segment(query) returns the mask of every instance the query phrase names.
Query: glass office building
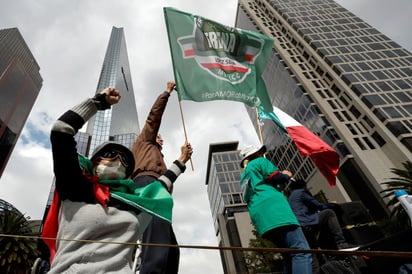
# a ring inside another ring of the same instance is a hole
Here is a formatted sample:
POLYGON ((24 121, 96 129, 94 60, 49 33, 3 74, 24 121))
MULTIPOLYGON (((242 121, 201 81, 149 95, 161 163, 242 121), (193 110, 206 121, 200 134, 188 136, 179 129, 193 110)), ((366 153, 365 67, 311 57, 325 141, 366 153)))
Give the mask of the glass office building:
MULTIPOLYGON (((249 247, 249 240, 255 237, 252 232, 253 229, 246 204, 243 200, 239 184, 242 170, 240 167, 240 155, 238 149, 238 142, 227 142, 223 143, 210 144, 208 158, 206 174, 206 182, 209 201, 216 235, 218 239, 219 246, 249 247)), ((243 256, 243 252, 232 250, 221 250, 220 252, 224 273, 247 273, 247 268, 243 256)))
POLYGON ((138 118, 134 93, 129 64, 126 43, 123 28, 119 28, 113 27, 108 46, 106 52, 96 91, 96 94, 107 87, 114 87, 119 90, 122 98, 119 102, 110 109, 103 111, 99 111, 88 123, 86 133, 82 133, 77 136, 77 140, 79 144, 78 150, 83 145, 82 153, 87 156, 93 153, 94 148, 105 141, 112 140, 122 144, 130 148, 140 131, 138 122, 138 118))
MULTIPOLYGON (((402 163, 412 158, 412 54, 346 9, 331 0, 239 0, 236 22, 237 27, 261 32, 273 38, 275 42, 273 52, 264 76, 272 102, 318 135, 336 150, 340 156, 340 169, 336 187, 331 189, 309 158, 303 159, 288 138, 269 122, 265 121, 262 130, 264 141, 269 149, 269 158, 282 169, 288 169, 294 172, 296 176, 308 180, 312 192, 323 191, 328 199, 339 202, 362 201, 375 219, 386 217, 388 212, 385 203, 380 194, 383 187, 382 183, 392 177, 391 168, 402 168, 402 163)), ((247 108, 253 123, 258 131, 256 115, 253 109, 247 108)))
POLYGON ((43 80, 39 72, 40 68, 33 56, 31 52, 17 28, 11 28, 9 29, 0 29, 0 178, 6 166, 6 165, 31 110, 42 86, 43 80))

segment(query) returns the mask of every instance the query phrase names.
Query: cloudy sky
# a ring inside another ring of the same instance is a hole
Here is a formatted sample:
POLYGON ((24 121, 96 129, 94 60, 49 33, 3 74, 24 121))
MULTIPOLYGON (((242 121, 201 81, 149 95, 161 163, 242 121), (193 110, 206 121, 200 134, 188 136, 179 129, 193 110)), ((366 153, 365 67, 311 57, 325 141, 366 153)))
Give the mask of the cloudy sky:
MULTIPOLYGON (((151 105, 159 93, 163 91, 168 80, 173 80, 173 76, 162 8, 168 6, 202 16, 230 26, 234 25, 238 0, 169 0, 143 1, 75 0, 71 1, 55 0, 16 0, 10 1, 0 0, 0 28, 18 28, 40 66, 43 79, 43 86, 6 169, 0 180, 0 198, 9 202, 32 219, 41 219, 53 177, 49 138, 50 127, 59 115, 80 101, 94 94, 112 26, 124 27, 140 124, 142 126, 151 105)), ((188 137, 194 148, 193 163, 194 170, 189 169, 179 179, 175 187, 174 227, 179 244, 217 246, 205 185, 206 162, 210 143, 239 141, 241 147, 250 144, 258 144, 258 139, 241 103, 219 101, 204 103, 183 101, 182 105, 188 137)), ((339 0, 337 1, 407 49, 412 51, 412 32, 410 32, 412 4, 411 0, 339 0)), ((171 163, 178 155, 184 136, 176 94, 172 94, 161 127, 161 134, 165 140, 164 149, 166 163, 171 163)), ((218 251, 181 249, 180 273, 223 273, 218 251)))

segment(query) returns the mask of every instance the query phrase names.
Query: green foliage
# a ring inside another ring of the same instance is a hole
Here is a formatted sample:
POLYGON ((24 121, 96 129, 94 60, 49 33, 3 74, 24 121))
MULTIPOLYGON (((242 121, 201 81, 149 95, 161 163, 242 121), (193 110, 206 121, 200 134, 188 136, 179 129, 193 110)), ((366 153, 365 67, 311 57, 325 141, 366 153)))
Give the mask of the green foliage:
MULTIPOLYGON (((244 258, 249 271, 249 273, 270 273, 282 271, 283 267, 283 259, 280 253, 267 252, 255 251, 244 252, 244 258)), ((249 243, 249 247, 264 248, 275 248, 276 246, 270 241, 264 239, 260 237, 255 229, 252 231, 256 239, 251 239, 249 243)))
POLYGON ((387 182, 381 183, 387 186, 387 188, 381 192, 384 198, 389 198, 387 205, 391 210, 391 216, 400 227, 405 228, 410 226, 410 220, 406 212, 401 205, 396 197, 393 195, 396 190, 404 190, 410 194, 412 194, 412 161, 408 161, 402 164, 404 169, 391 168, 393 174, 397 175, 397 177, 389 178, 387 182))
MULTIPOLYGON (((37 249, 37 240, 28 238, 12 237, 0 237, 0 273, 18 274, 23 273, 27 273, 30 269, 39 253, 37 249)), ((32 232, 32 228, 27 220, 23 215, 10 211, 5 211, 0 216, 0 233, 3 234, 11 235, 38 236, 32 232)))

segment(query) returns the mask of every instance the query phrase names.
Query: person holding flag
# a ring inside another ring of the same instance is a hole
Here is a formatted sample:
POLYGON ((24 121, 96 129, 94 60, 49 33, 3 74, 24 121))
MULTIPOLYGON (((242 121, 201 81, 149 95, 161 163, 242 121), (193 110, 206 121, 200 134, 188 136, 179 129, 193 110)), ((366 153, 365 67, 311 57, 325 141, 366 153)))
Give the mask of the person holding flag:
MULTIPOLYGON (((132 177, 137 187, 144 187, 157 181, 160 176, 164 175, 167 171, 166 165, 163 158, 162 150, 163 140, 159 133, 162 117, 166 107, 169 98, 176 85, 174 81, 168 81, 166 90, 158 96, 151 109, 147 118, 144 126, 134 143, 132 149, 135 161, 134 172, 133 170, 132 177)), ((143 245, 141 252, 140 274, 153 273, 178 273, 179 261, 180 253, 178 247, 167 247, 147 246, 143 245)), ((177 241, 171 223, 167 222, 157 217, 153 217, 143 234, 142 243, 150 243, 170 245, 177 245, 177 241)), ((186 150, 190 151, 190 156, 193 151, 191 145, 186 142, 184 146, 186 150)), ((167 185, 170 194, 173 189, 173 183, 167 185)), ((174 164, 180 167, 185 165, 179 161, 175 161, 174 164)))

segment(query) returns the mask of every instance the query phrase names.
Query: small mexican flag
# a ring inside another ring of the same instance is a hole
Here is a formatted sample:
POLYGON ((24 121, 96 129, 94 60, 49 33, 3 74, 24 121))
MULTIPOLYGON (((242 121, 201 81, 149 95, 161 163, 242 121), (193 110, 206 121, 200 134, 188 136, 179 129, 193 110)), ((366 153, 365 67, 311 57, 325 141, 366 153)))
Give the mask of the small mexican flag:
POLYGON ((258 108, 258 113, 259 119, 267 119, 271 120, 284 131, 288 133, 291 138, 298 149, 302 157, 309 156, 319 170, 325 177, 332 188, 336 183, 336 176, 339 170, 339 156, 336 151, 316 135, 297 121, 277 107, 273 107, 273 112, 265 112, 262 108, 258 108))

